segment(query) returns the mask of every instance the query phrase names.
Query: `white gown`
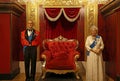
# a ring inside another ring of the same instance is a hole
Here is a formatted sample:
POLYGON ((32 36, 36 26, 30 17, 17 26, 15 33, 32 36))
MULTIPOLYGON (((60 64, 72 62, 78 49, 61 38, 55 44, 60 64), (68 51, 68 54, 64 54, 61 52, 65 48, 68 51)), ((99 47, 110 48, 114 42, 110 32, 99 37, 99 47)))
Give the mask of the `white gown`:
MULTIPOLYGON (((93 52, 90 51, 88 56, 87 54, 86 70, 86 81, 104 81, 104 75, 103 62, 102 53, 101 51, 99 55, 98 53, 98 55, 93 52)), ((93 42, 94 40, 92 36, 88 36, 86 40, 85 46, 88 52, 91 48, 90 47, 90 46, 93 42)), ((103 50, 104 46, 103 41, 101 35, 100 38, 97 38, 97 42, 96 47, 95 45, 93 49, 98 49, 99 48, 103 50)))

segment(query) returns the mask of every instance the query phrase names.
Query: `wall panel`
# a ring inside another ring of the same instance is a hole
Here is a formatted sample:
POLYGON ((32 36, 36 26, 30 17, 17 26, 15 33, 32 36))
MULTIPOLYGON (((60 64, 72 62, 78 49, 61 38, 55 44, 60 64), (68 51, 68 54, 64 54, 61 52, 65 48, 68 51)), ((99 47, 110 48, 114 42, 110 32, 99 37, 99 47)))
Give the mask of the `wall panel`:
MULTIPOLYGON (((106 63, 106 71, 107 75, 108 75, 114 79, 115 81, 116 79, 116 78, 118 75, 120 79, 120 68, 119 70, 120 66, 120 48, 119 50, 120 46, 120 41, 119 43, 120 39, 120 8, 115 8, 117 9, 116 11, 113 7, 114 11, 111 12, 111 11, 106 13, 106 14, 101 14, 103 15, 103 20, 101 20, 105 23, 100 22, 101 19, 99 17, 99 26, 101 34, 103 37, 105 45, 104 54, 106 54, 105 57, 106 61, 105 59, 106 63), (105 15, 108 14, 109 13, 109 15, 106 15, 108 16, 105 15), (101 29, 102 27, 102 31, 101 29), (101 24, 103 25, 100 25, 101 24)), ((108 9, 109 11, 109 6, 108 9)))
POLYGON ((19 65, 19 53, 20 41, 19 43, 20 39, 20 35, 19 31, 20 29, 18 24, 20 15, 21 15, 24 10, 23 7, 15 3, 8 2, 4 3, 6 2, 0 4, 0 80, 8 79, 12 79, 18 74, 20 70, 19 65))
POLYGON ((0 14, 0 61, 1 59, 0 64, 0 74, 5 73, 3 74, 11 72, 10 71, 10 51, 11 53, 10 46, 10 40, 9 42, 10 38, 10 21, 9 23, 10 19, 10 14, 0 14))

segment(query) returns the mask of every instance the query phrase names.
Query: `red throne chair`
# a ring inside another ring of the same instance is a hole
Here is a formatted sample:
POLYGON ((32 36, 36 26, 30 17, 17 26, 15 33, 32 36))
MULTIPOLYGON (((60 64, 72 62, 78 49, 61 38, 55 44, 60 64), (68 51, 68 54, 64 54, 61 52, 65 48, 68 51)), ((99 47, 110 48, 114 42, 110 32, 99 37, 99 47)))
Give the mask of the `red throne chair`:
POLYGON ((59 36, 59 37, 52 39, 47 39, 43 41, 44 52, 42 53, 42 57, 44 60, 44 62, 42 66, 42 79, 44 79, 47 72, 52 72, 58 74, 64 74, 70 72, 74 72, 77 79, 79 79, 80 78, 78 74, 79 72, 79 67, 77 63, 77 59, 79 58, 80 54, 77 50, 76 52, 76 50, 78 46, 78 41, 74 39, 71 39, 67 40, 69 39, 62 37, 64 36, 59 36))

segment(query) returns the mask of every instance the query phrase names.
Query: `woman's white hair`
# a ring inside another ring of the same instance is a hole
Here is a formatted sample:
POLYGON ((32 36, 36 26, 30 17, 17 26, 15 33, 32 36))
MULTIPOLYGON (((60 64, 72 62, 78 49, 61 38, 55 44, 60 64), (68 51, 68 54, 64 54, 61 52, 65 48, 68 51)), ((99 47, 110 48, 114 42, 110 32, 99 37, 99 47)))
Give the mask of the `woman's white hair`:
POLYGON ((93 24, 90 28, 90 31, 95 30, 99 31, 98 30, 98 28, 94 25, 93 24))

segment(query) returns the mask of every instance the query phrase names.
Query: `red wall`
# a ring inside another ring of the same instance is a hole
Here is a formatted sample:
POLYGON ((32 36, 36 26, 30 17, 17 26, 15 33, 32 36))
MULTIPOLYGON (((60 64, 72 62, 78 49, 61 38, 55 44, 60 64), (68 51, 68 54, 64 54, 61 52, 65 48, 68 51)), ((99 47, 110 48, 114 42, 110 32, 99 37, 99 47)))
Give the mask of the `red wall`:
MULTIPOLYGON (((20 38, 20 36, 21 30, 22 32, 25 28, 26 30, 26 12, 23 12, 19 18, 17 26, 18 27, 18 31, 19 35, 18 34, 19 40, 20 38)), ((23 61, 24 60, 23 55, 23 48, 21 44, 20 40, 19 41, 18 39, 19 45, 19 61, 23 61)), ((27 6, 23 5, 24 9, 26 9, 26 7, 27 6)))
POLYGON ((0 32, 1 30, 0 35, 0 39, 1 37, 0 42, 0 53, 1 51, 0 56, 0 61, 1 59, 0 64, 0 74, 7 74, 12 72, 13 71, 14 71, 19 68, 19 61, 20 45, 20 28, 18 24, 19 23, 18 20, 19 20, 18 16, 11 14, 0 14, 0 19, 1 17, 0 22, 0 32))
MULTIPOLYGON (((20 18, 21 17, 17 15, 11 12, 12 13, 6 13, 1 10, 2 13, 0 13, 0 80, 3 79, 13 79, 11 78, 15 77, 16 74, 18 74, 20 70, 19 65, 19 61, 20 45, 21 47, 20 40, 20 33, 25 26, 22 25, 27 22, 26 21, 26 19, 25 21, 21 21, 20 18), (20 21, 20 25, 19 23, 20 21)), ((25 19, 25 17, 23 18, 25 19)))
POLYGON ((77 39, 79 42, 79 47, 78 47, 80 54, 80 59, 78 60, 84 61, 85 56, 84 53, 84 42, 85 44, 84 35, 84 30, 85 24, 84 26, 85 23, 84 22, 85 18, 84 20, 85 16, 84 18, 84 7, 81 11, 81 13, 79 19, 77 21, 78 24, 77 29, 77 39))
POLYGON ((11 64, 12 62, 11 67, 11 71, 14 71, 19 68, 19 59, 20 45, 20 40, 19 36, 20 36, 19 30, 18 21, 19 20, 18 16, 11 14, 11 22, 12 24, 10 32, 11 31, 10 33, 11 37, 11 41, 10 39, 11 43, 11 47, 10 45, 11 53, 11 64))
POLYGON ((120 41, 119 43, 120 39, 120 27, 119 29, 120 25, 120 9, 117 10, 113 13, 105 17, 103 17, 100 13, 99 16, 99 20, 98 24, 99 22, 99 27, 100 31, 99 32, 103 37, 105 46, 104 53, 104 55, 105 53, 104 58, 106 62, 106 71, 107 75, 108 75, 114 79, 115 80, 117 75, 120 75, 120 57, 119 59, 120 55, 120 48, 119 50, 120 46, 120 41))
POLYGON ((116 50, 117 48, 116 55, 116 73, 118 77, 118 74, 120 78, 120 7, 117 11, 116 9, 116 35, 117 41, 116 50))
POLYGON ((0 64, 0 74, 3 74, 1 73, 5 74, 10 73, 10 55, 11 57, 10 52, 11 52, 10 47, 10 40, 9 42, 10 38, 10 14, 0 14, 0 61, 1 59, 0 64))
MULTIPOLYGON (((99 10, 98 19, 98 23, 99 33, 98 31, 99 35, 101 35, 102 36, 104 44, 106 44, 106 41, 107 43, 106 36, 105 23, 105 19, 104 18, 101 14, 99 10)), ((103 57, 104 61, 108 60, 108 56, 107 58, 108 54, 107 56, 105 49, 106 51, 106 45, 105 46, 103 52, 103 57)))

